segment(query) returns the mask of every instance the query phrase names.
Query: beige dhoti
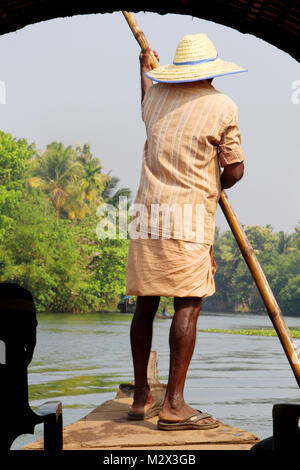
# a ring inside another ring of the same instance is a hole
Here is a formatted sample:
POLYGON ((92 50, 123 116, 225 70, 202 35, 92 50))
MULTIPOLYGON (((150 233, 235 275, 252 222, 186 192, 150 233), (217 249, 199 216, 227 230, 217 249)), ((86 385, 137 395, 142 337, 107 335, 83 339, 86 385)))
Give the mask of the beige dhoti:
POLYGON ((214 275, 216 268, 211 245, 191 242, 175 239, 168 239, 164 238, 152 239, 150 237, 146 239, 131 239, 129 248, 127 270, 127 280, 126 291, 127 295, 150 296, 181 297, 207 297, 213 295, 215 291, 214 275))

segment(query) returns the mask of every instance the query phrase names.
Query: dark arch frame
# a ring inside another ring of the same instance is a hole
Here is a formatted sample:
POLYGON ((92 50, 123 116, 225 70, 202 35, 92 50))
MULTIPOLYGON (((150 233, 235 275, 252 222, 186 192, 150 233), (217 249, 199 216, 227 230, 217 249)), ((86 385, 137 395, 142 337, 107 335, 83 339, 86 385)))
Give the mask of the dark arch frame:
POLYGON ((161 14, 174 13, 193 16, 208 20, 231 27, 243 33, 248 33, 256 36, 270 43, 286 52, 299 61, 300 57, 300 0, 178 0, 168 1, 146 0, 142 3, 134 1, 118 2, 120 1, 94 0, 45 0, 0 0, 0 34, 12 32, 31 24, 60 17, 97 13, 110 13, 123 10, 135 12, 142 11, 155 12, 161 14))

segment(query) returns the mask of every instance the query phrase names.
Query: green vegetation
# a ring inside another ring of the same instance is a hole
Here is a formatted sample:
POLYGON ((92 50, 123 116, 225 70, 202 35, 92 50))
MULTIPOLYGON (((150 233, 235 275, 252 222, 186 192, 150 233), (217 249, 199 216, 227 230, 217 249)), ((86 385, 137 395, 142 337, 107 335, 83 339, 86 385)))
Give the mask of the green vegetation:
POLYGON ((114 375, 111 374, 103 375, 96 374, 98 375, 82 375, 54 381, 41 384, 29 385, 29 396, 30 400, 47 399, 62 396, 73 396, 96 393, 102 393, 115 391, 118 389, 119 381, 119 377, 117 380, 113 380, 114 375))
POLYGON ((66 147, 60 143, 54 142, 49 145, 44 153, 38 153, 32 145, 28 145, 26 141, 14 139, 11 135, 0 131, 0 281, 16 282, 30 290, 34 297, 38 311, 61 312, 82 312, 95 311, 116 303, 124 289, 128 243, 128 239, 99 240, 96 234, 96 227, 100 217, 96 217, 97 206, 102 203, 117 204, 119 195, 130 197, 130 192, 128 188, 117 189, 118 179, 102 172, 100 160, 92 155, 88 145, 74 149, 70 146, 66 147))
MULTIPOLYGON (((131 194, 129 188, 119 188, 119 178, 103 172, 100 159, 92 155, 89 145, 73 147, 57 142, 50 143, 44 152, 38 152, 33 144, 29 145, 24 139, 18 140, 0 130, 0 281, 17 282, 32 292, 39 312, 90 312, 115 309, 121 294, 125 292, 126 266, 129 240, 125 233, 116 234, 116 238, 99 239, 96 232, 97 225, 103 216, 96 211, 102 202, 117 208, 120 196, 126 196, 130 204, 131 194)), ((269 225, 265 227, 246 227, 245 231, 254 249, 281 308, 285 314, 300 315, 300 226, 296 227, 294 233, 274 232, 269 225)), ((216 280, 216 295, 204 300, 204 309, 219 311, 261 312, 265 310, 252 278, 230 231, 222 233, 217 229, 215 239, 214 254, 217 265, 216 280)), ((169 313, 173 313, 173 299, 162 298, 159 311, 166 303, 169 313)))
MULTIPOLYGON (((211 333, 223 333, 241 335, 267 336, 277 336, 276 330, 272 329, 246 329, 240 330, 208 329, 201 329, 197 331, 211 333)), ((300 338, 300 330, 297 328, 293 328, 289 330, 293 338, 300 338)))
MULTIPOLYGON (((300 314, 300 224, 296 227, 294 233, 274 232, 271 226, 267 225, 266 227, 255 226, 243 227, 253 248, 282 311, 286 314, 300 314)), ((217 266, 217 271, 215 276, 216 294, 212 297, 205 300, 205 307, 211 310, 223 311, 258 312, 264 312, 265 308, 248 268, 242 256, 234 238, 230 230, 222 233, 217 229, 215 234, 214 255, 217 266)))

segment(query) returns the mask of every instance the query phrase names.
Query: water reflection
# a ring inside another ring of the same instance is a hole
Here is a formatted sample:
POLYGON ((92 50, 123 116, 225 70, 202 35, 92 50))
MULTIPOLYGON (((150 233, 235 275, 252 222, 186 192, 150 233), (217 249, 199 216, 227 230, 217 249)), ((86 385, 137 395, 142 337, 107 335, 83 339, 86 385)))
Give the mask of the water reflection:
MULTIPOLYGON (((115 397, 119 383, 131 381, 133 376, 129 337, 131 315, 109 314, 74 315, 62 314, 50 315, 44 314, 38 316, 38 341, 33 361, 29 369, 29 399, 33 408, 50 399, 61 400, 63 404, 65 425, 82 417, 102 402, 115 397)), ((188 402, 196 408, 209 411, 219 419, 229 424, 246 429, 262 438, 272 434, 272 405, 278 402, 300 402, 299 389, 279 341, 278 337, 261 337, 199 332, 194 355, 187 378, 185 395, 188 402)), ((201 314, 198 324, 199 329, 214 328, 224 329, 263 328, 272 326, 268 316, 230 314, 226 315, 201 314)), ((153 349, 158 352, 159 377, 162 382, 166 382, 168 376, 169 358, 168 338, 170 321, 156 320, 154 326, 153 349)), ((35 436, 30 435, 21 437, 16 440, 13 448, 17 449, 42 435, 42 427, 38 427, 35 436)), ((285 318, 290 328, 300 326, 300 318, 285 318)))

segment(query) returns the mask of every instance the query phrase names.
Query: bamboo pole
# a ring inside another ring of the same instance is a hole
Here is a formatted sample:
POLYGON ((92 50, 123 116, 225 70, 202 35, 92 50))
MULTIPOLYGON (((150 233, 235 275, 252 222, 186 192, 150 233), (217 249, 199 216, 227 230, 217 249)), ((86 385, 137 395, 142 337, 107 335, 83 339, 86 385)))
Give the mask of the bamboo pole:
MULTIPOLYGON (((144 33, 139 26, 134 16, 131 12, 123 11, 122 12, 129 26, 132 31, 135 38, 143 51, 145 51, 149 46, 149 44, 146 38, 144 33)), ((157 68, 159 64, 157 60, 152 51, 151 50, 150 56, 151 54, 151 64, 153 68, 157 68)))
POLYGON ((222 190, 219 201, 219 204, 237 242, 243 256, 247 264, 265 305, 270 318, 281 343, 294 374, 299 387, 300 387, 300 360, 299 353, 284 319, 281 311, 274 296, 267 280, 247 237, 230 203, 226 193, 222 190))
MULTIPOLYGON (((236 216, 226 193, 222 190, 219 201, 219 204, 236 240, 238 245, 251 273, 265 305, 271 321, 278 336, 294 374, 299 387, 300 387, 300 356, 289 330, 286 324, 281 311, 273 294, 268 282, 246 235, 236 216)), ((135 19, 134 14, 124 11, 122 12, 143 52, 149 45, 145 36, 135 19)), ((152 65, 154 69, 159 65, 153 53, 152 54, 152 65)))

